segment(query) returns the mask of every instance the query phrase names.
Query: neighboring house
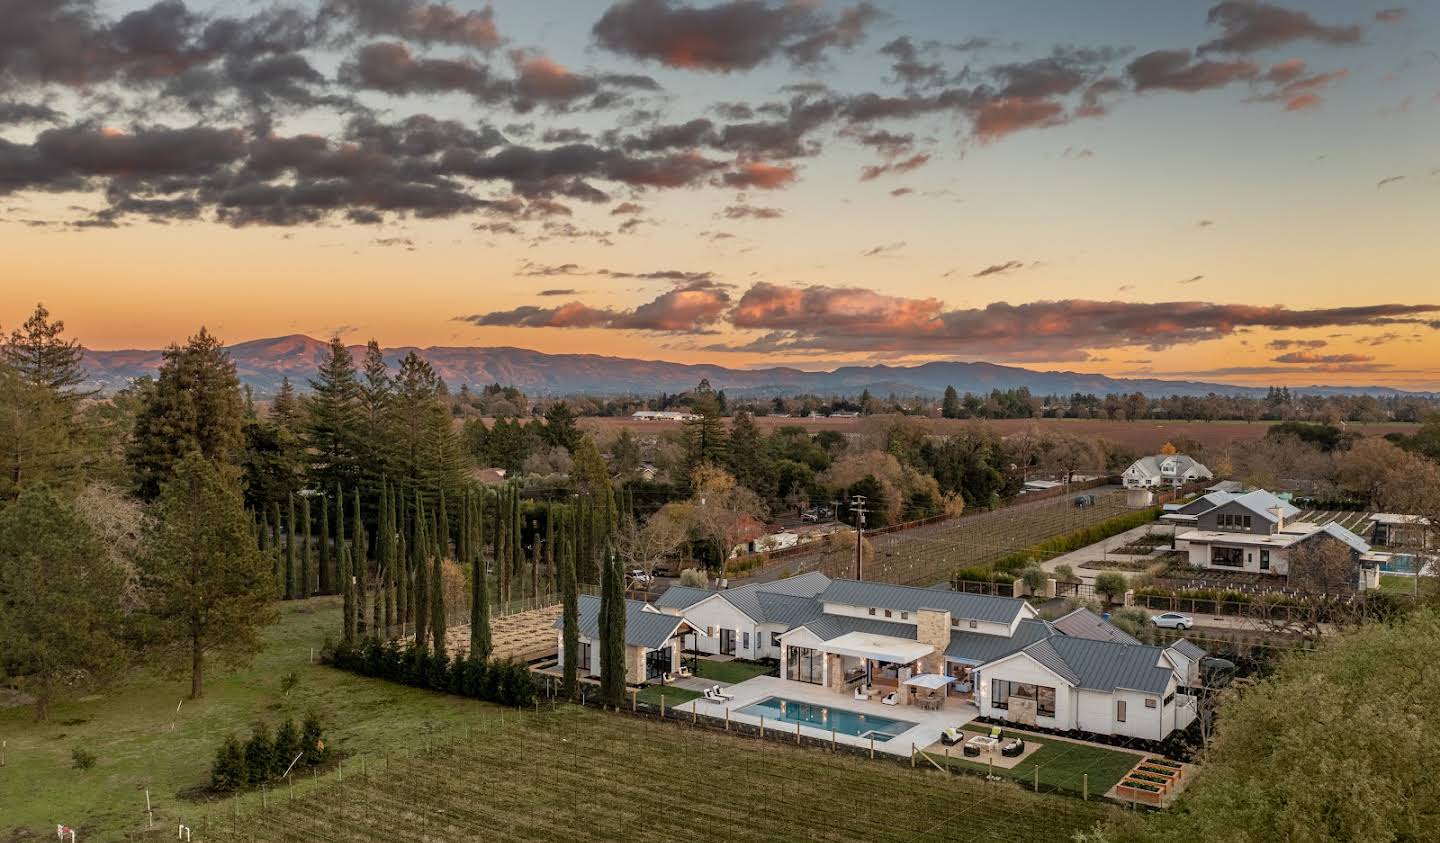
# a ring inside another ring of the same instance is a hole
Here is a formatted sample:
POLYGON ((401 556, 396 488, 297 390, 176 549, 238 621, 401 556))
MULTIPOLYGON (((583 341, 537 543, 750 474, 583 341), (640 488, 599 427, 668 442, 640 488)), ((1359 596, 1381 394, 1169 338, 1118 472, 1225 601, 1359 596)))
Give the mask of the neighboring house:
POLYGON ((1286 578, 1291 574, 1290 559, 1296 549, 1314 541, 1338 541, 1350 550, 1355 560, 1355 587, 1363 589, 1378 586, 1378 565, 1381 560, 1372 552, 1369 544, 1349 530, 1333 522, 1322 525, 1291 520, 1301 511, 1264 489, 1239 495, 1223 492, 1210 493, 1166 514, 1162 518, 1175 524, 1194 526, 1192 530, 1177 533, 1174 540, 1176 549, 1187 553, 1191 567, 1246 572, 1286 578))
POLYGON ((1151 489, 1179 486, 1200 480, 1213 479, 1213 474, 1202 464, 1183 454, 1162 454, 1143 457, 1136 461, 1122 473, 1122 481, 1125 489, 1151 489))
POLYGON ((955 680, 943 693, 978 706, 980 714, 1034 726, 1161 740, 1196 717, 1192 699, 1181 692, 1203 652, 1190 644, 1190 654, 1141 644, 1095 615, 1080 609, 1053 623, 1042 620, 1025 600, 850 580, 827 580, 818 573, 776 582, 719 592, 672 588, 656 603, 665 611, 675 611, 709 634, 698 641, 719 640, 722 653, 779 658, 783 680, 826 687, 844 699, 863 686, 894 694, 901 706, 917 701, 906 681, 921 674, 942 674, 955 680), (748 632, 752 649, 742 646, 748 632))
POLYGON ((505 481, 506 473, 506 469, 490 467, 492 468, 475 468, 470 470, 469 476, 480 484, 488 486, 503 485, 505 481))
POLYGON ((1414 548, 1425 548, 1428 543, 1430 520, 1422 516, 1387 513, 1374 513, 1368 517, 1372 523, 1371 536, 1374 543, 1378 545, 1414 548))
MULTIPOLYGON (((635 685, 661 681, 666 674, 672 673, 679 667, 684 638, 697 632, 684 617, 661 612, 642 601, 626 600, 625 650, 626 682, 635 685)), ((577 673, 582 676, 598 677, 601 673, 599 615, 601 598, 582 594, 578 600, 579 632, 579 656, 577 662, 577 673)), ((563 617, 556 620, 558 665, 564 667, 563 617)))
POLYGON ((753 660, 780 657, 779 634, 818 615, 819 607, 814 598, 831 584, 829 578, 817 571, 777 581, 722 590, 716 590, 679 586, 671 586, 654 604, 657 610, 684 616, 697 630, 688 646, 702 653, 733 656, 753 660))
POLYGON ((665 411, 637 411, 632 414, 632 419, 638 421, 689 421, 698 419, 699 415, 687 412, 665 411))
POLYGON ((658 467, 650 462, 642 462, 637 470, 637 474, 642 481, 650 482, 654 481, 659 473, 658 467))

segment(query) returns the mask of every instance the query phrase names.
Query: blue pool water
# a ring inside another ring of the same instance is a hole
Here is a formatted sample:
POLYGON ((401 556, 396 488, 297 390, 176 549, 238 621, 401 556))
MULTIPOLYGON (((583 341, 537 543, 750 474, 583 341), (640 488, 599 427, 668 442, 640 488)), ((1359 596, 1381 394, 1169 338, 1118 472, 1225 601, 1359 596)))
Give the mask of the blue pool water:
POLYGON ((833 729, 839 733, 865 738, 873 737, 876 742, 887 741, 916 726, 916 723, 892 719, 875 715, 863 714, 834 707, 801 702, 778 697, 770 697, 739 709, 739 713, 764 717, 767 721, 780 720, 801 724, 827 730, 833 729))
POLYGON ((1415 574, 1419 561, 1416 556, 1409 554, 1395 554, 1387 561, 1379 565, 1380 570, 1385 573, 1415 574))

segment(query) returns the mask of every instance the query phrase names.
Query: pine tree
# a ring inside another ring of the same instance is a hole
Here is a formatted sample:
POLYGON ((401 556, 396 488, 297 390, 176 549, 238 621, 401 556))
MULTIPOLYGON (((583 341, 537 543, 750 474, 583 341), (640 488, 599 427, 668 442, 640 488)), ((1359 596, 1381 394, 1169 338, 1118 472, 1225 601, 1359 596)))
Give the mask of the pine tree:
MULTIPOLYGON (((330 340, 327 359, 320 366, 317 379, 310 380, 311 394, 306 403, 306 436, 310 449, 312 478, 320 488, 348 485, 354 487, 360 479, 359 460, 357 449, 360 438, 359 388, 353 356, 337 336, 330 340)), ((343 500, 337 500, 337 506, 344 506, 343 500)), ((336 541, 343 541, 343 536, 336 536, 336 541)))
POLYGON ((278 501, 271 500, 270 505, 271 516, 270 523, 272 533, 271 538, 271 545, 273 552, 271 559, 272 567, 272 574, 275 585, 277 596, 283 595, 284 591, 282 578, 283 558, 283 550, 281 544, 282 531, 281 526, 281 516, 278 501))
POLYGON ((320 521, 320 539, 318 567, 319 593, 324 594, 334 594, 334 568, 332 562, 333 551, 330 534, 329 497, 322 493, 320 497, 321 504, 320 521))
POLYGON ((577 663, 579 655, 578 589, 576 579, 574 530, 569 528, 571 512, 567 506, 563 510, 562 546, 559 556, 560 571, 559 575, 562 600, 563 677, 562 692, 567 699, 575 697, 577 686, 577 663))
POLYGON ((942 403, 942 417, 952 419, 961 417, 962 413, 962 405, 957 391, 953 385, 946 386, 942 403))
POLYGON ((294 430, 298 424, 300 408, 294 387, 288 376, 284 376, 275 398, 272 402, 269 415, 270 420, 278 427, 284 430, 294 430))
POLYGON ((49 311, 41 304, 37 304, 33 314, 0 345, 0 359, 9 364, 28 386, 44 390, 72 404, 95 394, 96 390, 77 389, 88 379, 83 364, 83 349, 78 340, 60 338, 66 328, 62 320, 51 321, 49 311))
POLYGON ((285 551, 285 568, 283 574, 283 592, 285 600, 294 599, 296 595, 297 550, 298 534, 296 516, 295 498, 293 494, 288 497, 288 516, 286 524, 285 551))
POLYGON ((489 617, 489 597, 488 576, 484 555, 485 534, 484 525, 487 493, 481 489, 478 499, 472 503, 473 513, 473 542, 470 561, 472 568, 471 645, 471 656, 487 662, 492 652, 492 644, 489 617))
POLYGON ((298 596, 302 599, 307 599, 313 594, 314 588, 312 579, 314 567, 314 544, 312 514, 309 495, 304 495, 302 499, 301 518, 304 540, 300 566, 300 586, 298 596))

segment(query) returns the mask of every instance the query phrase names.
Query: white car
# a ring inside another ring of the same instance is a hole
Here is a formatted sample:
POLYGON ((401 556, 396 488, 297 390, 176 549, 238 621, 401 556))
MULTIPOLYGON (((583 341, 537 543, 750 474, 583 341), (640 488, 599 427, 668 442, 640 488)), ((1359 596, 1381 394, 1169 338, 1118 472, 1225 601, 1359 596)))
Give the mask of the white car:
POLYGON ((1157 627, 1183 630, 1187 630, 1193 627, 1194 623, 1192 618, 1180 613, 1171 612, 1156 615, 1151 618, 1152 623, 1157 627))
POLYGON ((627 573, 633 583, 651 584, 654 580, 654 577, 640 569, 635 569, 627 573))

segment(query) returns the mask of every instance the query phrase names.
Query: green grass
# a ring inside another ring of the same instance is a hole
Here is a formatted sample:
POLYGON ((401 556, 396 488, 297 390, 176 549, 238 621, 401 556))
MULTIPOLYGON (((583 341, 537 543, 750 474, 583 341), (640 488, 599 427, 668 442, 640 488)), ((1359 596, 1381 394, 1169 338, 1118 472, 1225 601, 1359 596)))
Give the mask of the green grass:
MULTIPOLYGON (((1416 588, 1415 577, 1402 575, 1382 573, 1380 577, 1380 591, 1407 595, 1414 595, 1416 588)), ((1424 576, 1420 578, 1419 587, 1422 595, 1431 595, 1440 593, 1440 580, 1430 576, 1424 576)))
POLYGON ((1104 804, 1042 794, 906 764, 734 736, 676 724, 564 705, 532 712, 506 712, 503 724, 493 708, 471 729, 382 762, 372 758, 368 778, 356 775, 358 763, 347 762, 343 789, 332 775, 329 785, 296 801, 273 800, 263 812, 256 797, 245 799, 239 823, 222 813, 213 818, 206 841, 358 840, 627 841, 723 840, 732 843, 805 840, 848 841, 1061 841, 1120 812, 1104 804), (692 788, 665 798, 656 796, 678 780, 692 788), (700 782, 724 782, 724 788, 692 787, 700 782))
POLYGON ((667 708, 684 703, 702 696, 700 692, 673 686, 650 685, 637 691, 636 698, 640 704, 660 705, 662 694, 667 708))
MULTIPOLYGON (((1040 789, 1059 788, 1079 794, 1084 786, 1084 773, 1089 775, 1089 794, 1093 797, 1103 795, 1142 759, 1140 755, 1097 746, 1006 732, 1008 736, 1023 737, 1027 744, 1036 743, 1041 747, 1011 769, 994 768, 995 774, 1015 779, 1028 784, 1033 784, 1035 766, 1040 766, 1040 789)), ((989 771, 989 764, 964 760, 958 747, 951 747, 951 765, 977 771, 989 771)), ((966 727, 966 731, 978 734, 990 734, 989 727, 966 727)))
POLYGON ((771 668, 765 665, 739 661, 719 662, 706 659, 702 657, 698 661, 696 675, 700 677, 730 684, 742 682, 758 676, 766 675, 770 672, 771 668))
POLYGON ((34 723, 31 708, 0 708, 0 739, 7 740, 6 766, 0 769, 0 839, 19 826, 50 833, 57 822, 77 827, 81 839, 112 840, 143 826, 146 787, 156 808, 157 823, 193 813, 195 807, 177 794, 206 783, 215 748, 230 730, 245 736, 252 722, 263 718, 273 726, 288 715, 300 720, 309 709, 320 713, 329 745, 343 753, 404 748, 423 732, 454 726, 474 716, 478 703, 381 682, 310 664, 310 650, 338 627, 339 605, 335 597, 282 604, 282 620, 265 632, 266 648, 249 667, 228 672, 220 663, 207 663, 209 678, 202 700, 181 702, 189 690, 188 678, 168 682, 143 673, 103 695, 55 706, 48 723, 34 723), (80 747, 96 755, 96 765, 88 771, 72 769, 71 751, 80 747), (299 673, 299 685, 285 697, 279 691, 282 677, 293 670, 299 673))

